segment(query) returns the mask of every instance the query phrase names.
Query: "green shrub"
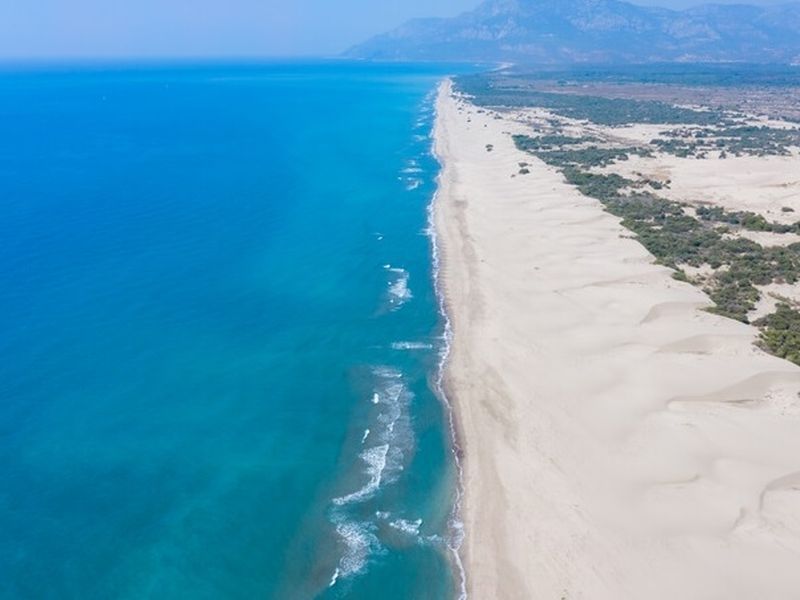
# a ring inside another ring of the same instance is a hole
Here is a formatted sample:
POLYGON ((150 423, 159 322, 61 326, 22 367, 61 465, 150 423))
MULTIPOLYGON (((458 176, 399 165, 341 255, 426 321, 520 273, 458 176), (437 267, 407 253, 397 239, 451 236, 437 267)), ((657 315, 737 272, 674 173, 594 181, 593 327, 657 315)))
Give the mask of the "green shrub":
POLYGON ((762 345, 769 351, 777 356, 791 361, 800 365, 800 311, 782 302, 777 308, 776 312, 760 320, 757 324, 763 328, 761 338, 762 345))

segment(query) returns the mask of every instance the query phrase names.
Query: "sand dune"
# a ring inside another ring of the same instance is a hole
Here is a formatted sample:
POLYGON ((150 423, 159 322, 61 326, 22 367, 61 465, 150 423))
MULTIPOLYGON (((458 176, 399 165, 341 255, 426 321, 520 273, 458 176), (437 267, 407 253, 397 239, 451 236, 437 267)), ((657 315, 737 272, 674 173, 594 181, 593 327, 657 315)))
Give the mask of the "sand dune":
POLYGON ((759 351, 754 345, 756 329, 700 310, 710 302, 697 288, 674 280, 599 204, 567 186, 557 172, 516 149, 507 133, 524 126, 481 113, 454 96, 446 83, 438 100, 436 148, 444 164, 435 218, 442 245, 443 283, 454 330, 453 349, 447 372, 448 389, 455 404, 465 453, 465 558, 472 598, 532 599, 797 599, 800 589, 800 368, 759 351), (520 161, 531 163, 529 175, 518 175, 520 161))

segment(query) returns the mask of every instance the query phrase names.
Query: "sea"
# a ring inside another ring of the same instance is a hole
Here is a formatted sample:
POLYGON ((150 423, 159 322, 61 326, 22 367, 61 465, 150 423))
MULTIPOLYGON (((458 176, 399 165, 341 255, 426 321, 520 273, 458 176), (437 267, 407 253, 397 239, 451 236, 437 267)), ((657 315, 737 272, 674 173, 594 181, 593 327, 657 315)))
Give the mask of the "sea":
POLYGON ((458 467, 447 400, 441 392, 441 366, 447 352, 448 326, 436 285, 437 251, 429 220, 439 166, 431 152, 436 83, 466 67, 322 62, 5 65, 0 73, 0 599, 394 599, 459 598, 464 584, 455 551, 460 539, 458 467))

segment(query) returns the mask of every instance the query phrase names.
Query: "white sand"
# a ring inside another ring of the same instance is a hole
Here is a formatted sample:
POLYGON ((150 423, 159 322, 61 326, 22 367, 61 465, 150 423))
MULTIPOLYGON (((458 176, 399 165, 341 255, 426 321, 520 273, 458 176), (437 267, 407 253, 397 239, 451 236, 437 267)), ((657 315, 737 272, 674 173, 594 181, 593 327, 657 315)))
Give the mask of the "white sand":
POLYGON ((435 216, 442 247, 444 289, 454 329, 453 350, 447 373, 448 389, 455 404, 465 453, 465 559, 472 599, 692 600, 713 599, 791 600, 800 595, 800 368, 755 349, 756 329, 699 310, 709 302, 699 290, 676 281, 602 207, 565 184, 560 175, 531 156, 518 152, 507 134, 522 125, 458 110, 446 84, 439 95, 436 146, 444 164, 435 216), (531 175, 511 177, 522 161, 531 163, 531 175))
POLYGON ((778 233, 741 230, 732 235, 727 233, 728 237, 737 237, 751 240, 765 247, 785 247, 800 242, 800 235, 792 233, 778 233))
POLYGON ((800 156, 771 156, 765 157, 747 156, 719 159, 712 155, 708 159, 682 158, 666 154, 658 154, 656 158, 645 158, 633 156, 628 160, 610 166, 605 170, 627 176, 637 172, 655 180, 671 181, 669 187, 658 191, 660 195, 673 200, 698 204, 709 204, 721 206, 731 211, 749 211, 760 214, 769 220, 790 225, 800 219, 800 156), (797 212, 782 212, 784 207, 792 207, 797 212))
POLYGON ((788 303, 795 306, 800 306, 800 285, 796 284, 780 283, 771 283, 771 284, 760 286, 756 286, 761 293, 761 297, 754 310, 749 313, 748 318, 753 322, 774 312, 778 304, 782 302, 788 303))

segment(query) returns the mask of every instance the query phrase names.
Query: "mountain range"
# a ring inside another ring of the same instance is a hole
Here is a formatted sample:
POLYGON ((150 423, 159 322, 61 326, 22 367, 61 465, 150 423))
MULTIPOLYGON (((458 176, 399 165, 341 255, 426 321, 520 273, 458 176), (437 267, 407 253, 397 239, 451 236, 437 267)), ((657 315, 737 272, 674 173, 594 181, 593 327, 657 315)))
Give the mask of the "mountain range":
POLYGON ((735 62, 800 64, 800 2, 767 7, 744 5, 706 5, 684 10, 640 6, 618 0, 486 0, 474 10, 453 18, 415 19, 390 32, 377 36, 347 51, 347 57, 377 60, 504 61, 529 64, 697 62, 735 62))

